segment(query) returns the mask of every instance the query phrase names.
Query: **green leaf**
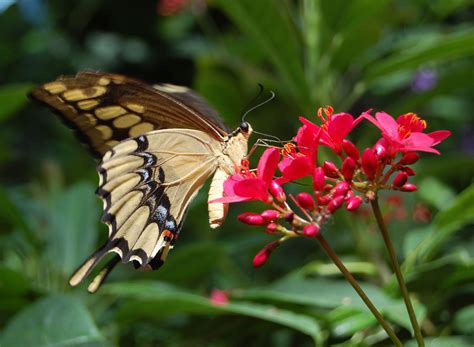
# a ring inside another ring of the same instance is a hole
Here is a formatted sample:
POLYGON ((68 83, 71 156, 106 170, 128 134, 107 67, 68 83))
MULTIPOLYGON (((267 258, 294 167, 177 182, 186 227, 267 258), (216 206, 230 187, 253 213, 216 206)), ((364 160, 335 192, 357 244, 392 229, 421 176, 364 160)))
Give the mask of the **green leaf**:
POLYGON ((93 194, 95 188, 89 183, 82 182, 72 186, 67 190, 54 197, 52 204, 49 210, 50 214, 50 225, 48 237, 48 255, 52 263, 54 264, 67 276, 76 269, 78 265, 84 261, 84 257, 92 252, 95 247, 98 234, 97 228, 100 208, 98 199, 93 194))
MULTIPOLYGON (((253 300, 269 300, 273 301, 314 306, 325 308, 334 308, 342 306, 349 308, 355 308, 365 312, 370 312, 354 290, 347 282, 340 280, 332 280, 321 278, 316 279, 308 278, 302 278, 298 275, 291 275, 267 287, 237 291, 233 292, 233 296, 240 299, 253 300)), ((389 297, 381 290, 377 287, 366 284, 361 284, 361 286, 374 304, 380 311, 385 316, 397 323, 411 330, 411 325, 402 300, 396 300, 389 297)), ((417 302, 413 302, 418 319, 422 319, 426 311, 424 307, 417 302)))
POLYGON ((454 326, 457 331, 464 334, 469 335, 474 335, 474 305, 469 305, 459 310, 456 314, 454 318, 454 326))
POLYGON ((9 195, 7 191, 0 185, 0 220, 9 223, 13 228, 17 228, 23 232, 30 241, 36 243, 37 239, 28 222, 22 212, 12 200, 9 195))
POLYGON ((125 319, 149 317, 154 319, 179 313, 205 315, 220 315, 227 314, 248 316, 280 324, 294 329, 310 336, 316 341, 320 341, 320 327, 312 317, 279 308, 272 305, 264 305, 256 303, 231 300, 228 304, 218 305, 212 303, 209 298, 194 294, 164 283, 155 282, 136 281, 132 283, 116 283, 104 286, 103 291, 105 293, 127 298, 128 302, 120 310, 125 319))
POLYGON ((104 346, 103 338, 86 307, 79 301, 73 297, 61 295, 47 297, 37 302, 22 311, 11 319, 5 328, 1 340, 1 345, 6 347, 15 346, 55 347, 72 346, 104 346))
MULTIPOLYGON (((465 337, 457 336, 452 336, 448 337, 428 337, 424 338, 425 346, 428 347, 468 347, 473 345, 469 342, 469 338, 465 337)), ((407 347, 414 347, 419 346, 415 340, 411 340, 404 345, 407 347)))
POLYGON ((435 178, 431 177, 426 177, 418 186, 418 193, 422 199, 439 209, 443 209, 447 205, 455 198, 455 194, 454 194, 452 189, 435 178))
POLYGON ((474 201, 474 184, 472 184, 458 195, 447 208, 437 214, 433 222, 434 231, 427 236, 415 249, 408 257, 405 262, 403 267, 405 271, 411 270, 417 261, 425 262, 433 258, 436 253, 445 243, 452 234, 459 230, 464 226, 474 221, 474 204, 471 203, 474 201))
POLYGON ((371 314, 367 312, 363 312, 359 310, 351 308, 343 307, 339 307, 330 312, 327 316, 329 321, 332 328, 332 334, 336 337, 349 337, 356 333, 356 332, 364 330, 377 324, 376 318, 371 314))
POLYGON ((391 57, 386 59, 381 59, 374 63, 369 65, 366 72, 366 83, 371 83, 381 78, 385 78, 389 74, 403 70, 414 70, 426 63, 431 63, 447 61, 467 57, 474 55, 474 30, 466 30, 443 35, 439 35, 435 38, 424 43, 417 45, 410 50, 404 49, 395 54, 391 57))
POLYGON ((28 102, 27 93, 32 89, 33 85, 30 83, 14 83, 16 84, 11 84, 0 87, 0 121, 4 121, 17 112, 28 102))
POLYGON ((218 243, 199 243, 177 248, 173 253, 173 256, 168 258, 165 266, 162 267, 157 275, 160 280, 183 286, 190 285, 196 288, 196 283, 203 279, 206 274, 210 273, 215 265, 219 263, 224 253, 224 250, 222 245, 218 243))
POLYGON ((247 36, 252 39, 274 66, 295 101, 299 104, 301 108, 308 107, 309 97, 307 85, 304 74, 301 56, 301 39, 292 22, 288 10, 282 2, 277 2, 270 0, 243 0, 237 1, 217 0, 216 3, 247 36))

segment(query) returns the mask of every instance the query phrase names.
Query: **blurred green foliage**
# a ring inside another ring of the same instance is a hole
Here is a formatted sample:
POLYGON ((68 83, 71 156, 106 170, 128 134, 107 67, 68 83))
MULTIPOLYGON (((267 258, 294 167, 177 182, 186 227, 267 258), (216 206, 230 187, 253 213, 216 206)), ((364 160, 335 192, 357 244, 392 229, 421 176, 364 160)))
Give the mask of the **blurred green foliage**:
MULTIPOLYGON (((0 5, 0 178, 0 346, 277 346, 387 346, 387 339, 380 327, 316 244, 305 239, 284 244, 263 268, 251 269, 252 255, 270 239, 253 229, 239 225, 235 218, 243 206, 233 206, 224 227, 214 232, 207 226, 205 193, 200 195, 194 203, 177 246, 162 271, 143 273, 122 265, 98 294, 86 295, 84 285, 74 290, 67 286, 67 277, 106 237, 105 227, 98 223, 101 207, 93 192, 97 182, 94 162, 53 114, 27 101, 25 94, 33 86, 82 69, 102 70, 124 74, 150 81, 191 85, 214 105, 232 127, 238 124, 241 112, 258 91, 257 82, 276 92, 278 98, 248 116, 255 129, 285 138, 291 137, 298 126, 297 115, 313 118, 317 107, 330 104, 337 110, 357 114, 369 108, 396 114, 413 111, 427 119, 430 129, 450 129, 454 135, 441 145, 442 156, 424 155, 416 167, 419 192, 404 195, 400 207, 384 203, 385 210, 396 216, 390 226, 415 304, 429 346, 469 346, 474 342, 474 237, 471 230, 474 218, 473 155, 474 9, 472 0, 357 1, 285 0, 194 1, 177 14, 166 17, 158 15, 156 0, 129 1, 123 0, 1 0, 0 5), (225 290, 231 298, 228 305, 213 305, 208 297, 213 289, 225 290), (414 218, 419 210, 428 211, 425 218, 414 218)), ((351 215, 339 212, 324 233, 408 347, 413 345, 408 318, 373 220, 362 213, 351 215)), ((352 137, 359 145, 372 145, 376 139, 374 128, 357 128, 352 137)))

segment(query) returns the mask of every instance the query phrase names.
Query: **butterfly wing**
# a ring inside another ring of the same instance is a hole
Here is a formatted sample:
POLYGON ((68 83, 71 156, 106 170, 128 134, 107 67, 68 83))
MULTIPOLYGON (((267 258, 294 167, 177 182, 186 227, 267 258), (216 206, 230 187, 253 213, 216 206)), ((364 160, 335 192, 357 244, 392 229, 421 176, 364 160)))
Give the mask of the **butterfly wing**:
MULTIPOLYGON (((109 238, 105 244, 83 264, 71 278, 70 285, 76 285, 82 281, 105 255, 111 252, 116 253, 124 263, 133 261, 138 268, 158 268, 165 260, 168 252, 177 238, 189 204, 207 179, 216 170, 218 163, 216 154, 222 151, 222 143, 206 133, 198 130, 184 129, 169 129, 156 131, 123 141, 107 152, 99 166, 100 183, 97 193, 104 203, 104 212, 101 220, 109 226, 109 238)), ((119 258, 115 257, 102 270, 89 287, 89 291, 95 292, 119 258)))
POLYGON ((153 87, 137 80, 120 75, 96 72, 82 72, 74 76, 65 76, 32 90, 31 97, 45 104, 58 114, 76 133, 81 142, 85 143, 95 157, 100 158, 105 152, 124 139, 139 136, 158 129, 180 128, 195 129, 212 134, 216 139, 221 139, 229 133, 228 128, 215 110, 207 104, 205 100, 185 87, 169 85, 157 85, 153 87))

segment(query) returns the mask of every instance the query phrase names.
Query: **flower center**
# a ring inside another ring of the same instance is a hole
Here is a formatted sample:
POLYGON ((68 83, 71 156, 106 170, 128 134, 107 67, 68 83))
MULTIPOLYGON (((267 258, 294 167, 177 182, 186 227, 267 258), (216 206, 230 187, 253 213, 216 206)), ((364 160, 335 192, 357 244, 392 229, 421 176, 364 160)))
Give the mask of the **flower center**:
POLYGON ((327 132, 328 130, 328 125, 331 120, 333 113, 334 109, 331 106, 327 106, 323 108, 320 107, 317 112, 317 115, 318 117, 322 122, 321 128, 322 130, 327 132), (323 113, 324 111, 324 115, 323 113))
POLYGON ((427 122, 414 113, 410 112, 402 115, 398 117, 397 121, 398 125, 398 132, 401 138, 407 138, 414 132, 422 132, 427 126, 427 122))

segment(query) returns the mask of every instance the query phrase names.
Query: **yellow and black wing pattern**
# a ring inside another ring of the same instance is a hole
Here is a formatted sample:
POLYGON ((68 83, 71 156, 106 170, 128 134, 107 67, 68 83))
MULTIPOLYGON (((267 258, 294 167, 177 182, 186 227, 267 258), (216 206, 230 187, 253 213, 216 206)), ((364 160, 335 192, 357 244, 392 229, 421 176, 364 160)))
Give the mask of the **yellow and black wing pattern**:
POLYGON ((133 261, 136 268, 150 268, 155 269, 161 266, 177 238, 189 204, 207 179, 218 168, 215 153, 222 145, 210 135, 199 130, 185 129, 167 129, 156 131, 123 141, 107 152, 98 167, 100 181, 97 193, 104 203, 104 212, 101 220, 109 227, 109 237, 106 243, 81 266, 71 278, 70 285, 78 285, 107 253, 115 253, 117 257, 110 261, 96 277, 89 287, 89 291, 94 292, 120 258, 125 263, 133 261))
POLYGON ((151 86, 138 80, 116 74, 97 72, 81 72, 74 76, 63 76, 54 81, 42 85, 31 92, 31 97, 51 108, 69 126, 74 129, 77 136, 81 142, 85 143, 95 157, 100 158, 105 152, 124 139, 138 136, 159 129, 178 128, 197 129, 212 134, 217 138, 222 138, 229 132, 227 127, 216 111, 206 103, 204 99, 185 87, 166 84, 151 86))
POLYGON ((185 87, 166 85, 150 86, 140 81, 116 74, 96 72, 81 72, 74 76, 65 76, 40 86, 31 92, 31 97, 45 104, 73 129, 78 137, 101 162, 98 167, 100 181, 97 195, 103 200, 104 208, 102 220, 109 228, 109 238, 103 246, 83 263, 70 279, 70 284, 74 286, 80 283, 108 253, 116 254, 100 271, 88 287, 89 292, 95 292, 118 262, 133 262, 136 268, 157 268, 162 264, 177 238, 189 204, 203 184, 215 171, 218 165, 217 154, 222 152, 224 141, 229 132, 222 119, 202 98, 185 87))

